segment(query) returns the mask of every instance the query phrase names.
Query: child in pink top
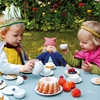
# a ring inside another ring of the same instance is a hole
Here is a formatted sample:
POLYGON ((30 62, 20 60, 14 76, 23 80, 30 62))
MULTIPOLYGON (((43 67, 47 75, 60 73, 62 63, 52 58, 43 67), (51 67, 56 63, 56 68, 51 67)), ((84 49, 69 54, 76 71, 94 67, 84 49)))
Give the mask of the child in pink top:
POLYGON ((81 67, 84 71, 89 72, 95 74, 100 74, 100 23, 99 23, 95 21, 85 21, 87 22, 83 22, 81 27, 78 33, 78 38, 80 42, 80 46, 82 50, 81 51, 77 51, 74 55, 74 57, 69 53, 71 52, 67 49, 66 51, 63 52, 65 53, 67 57, 66 59, 69 65, 75 67, 81 66, 81 67))

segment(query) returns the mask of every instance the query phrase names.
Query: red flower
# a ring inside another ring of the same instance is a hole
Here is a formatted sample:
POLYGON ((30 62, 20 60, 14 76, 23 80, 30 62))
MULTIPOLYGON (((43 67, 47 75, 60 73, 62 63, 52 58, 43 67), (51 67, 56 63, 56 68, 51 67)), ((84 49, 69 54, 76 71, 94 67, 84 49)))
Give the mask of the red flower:
POLYGON ((66 16, 66 12, 62 12, 62 16, 66 16))
POLYGON ((79 3, 78 5, 79 7, 83 7, 84 5, 84 3, 79 3))
POLYGON ((58 6, 59 5, 55 4, 54 3, 53 8, 57 8, 58 6))
POLYGON ((23 3, 26 4, 28 3, 24 1, 23 3))
POLYGON ((36 9, 38 8, 34 7, 33 6, 32 11, 36 12, 38 10, 36 9))
POLYGON ((60 5, 64 4, 62 2, 58 2, 59 6, 60 5))
POLYGON ((53 12, 54 10, 54 8, 50 9, 50 12, 53 12))

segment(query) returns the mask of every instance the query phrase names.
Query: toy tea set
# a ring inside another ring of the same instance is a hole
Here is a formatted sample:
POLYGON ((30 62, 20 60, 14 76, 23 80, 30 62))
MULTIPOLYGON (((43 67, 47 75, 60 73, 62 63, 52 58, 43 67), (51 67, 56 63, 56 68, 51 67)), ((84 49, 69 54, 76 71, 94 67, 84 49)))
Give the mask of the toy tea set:
MULTIPOLYGON (((2 86, 1 90, 2 88, 2 93, 5 94, 4 97, 7 98, 5 95, 12 95, 16 98, 21 98, 25 97, 26 93, 26 91, 25 90, 18 87, 20 85, 24 83, 24 78, 21 76, 17 76, 17 78, 12 78, 10 79, 3 77, 4 79, 11 80, 16 79, 16 83, 15 84, 17 85, 6 86, 8 85, 4 82, 6 81, 0 80, 0 84, 3 84, 0 86, 2 86)), ((45 68, 42 62, 41 61, 37 61, 37 63, 36 61, 33 69, 32 72, 33 75, 39 75, 40 73, 44 74, 41 76, 50 76, 51 71, 52 73, 51 69, 45 68)), ((7 100, 9 100, 8 98, 7 100)))
MULTIPOLYGON (((25 90, 18 87, 20 85, 24 83, 24 80, 22 76, 18 76, 13 78, 16 79, 16 85, 6 86, 7 84, 4 82, 6 81, 0 80, 0 85, 2 86, 1 88, 2 90, 0 92, 0 99, 3 100, 9 100, 9 98, 5 96, 6 95, 12 95, 16 98, 21 98, 25 97, 26 93, 26 92, 25 90), (2 94, 6 94, 4 95, 2 94)), ((6 7, 5 11, 3 11, 3 13, 5 16, 4 18, 5 22, 13 18, 18 18, 19 20, 19 21, 12 23, 5 23, 4 25, 0 26, 0 28, 12 25, 18 23, 22 23, 25 21, 21 20, 21 18, 20 9, 15 7, 12 3, 10 6, 11 7, 6 7)), ((32 74, 36 75, 40 75, 39 74, 43 76, 49 76, 53 74, 53 71, 51 71, 51 68, 55 68, 55 65, 52 63, 50 61, 48 65, 47 63, 48 68, 47 69, 45 65, 45 68, 43 64, 41 61, 37 61, 36 63, 35 61, 34 69, 33 67, 32 74)), ((63 50, 67 48, 67 45, 65 44, 61 45, 60 44, 60 48, 63 50)), ((7 79, 7 78, 5 75, 3 78, 7 79)), ((70 80, 74 78, 70 77, 69 80, 70 78, 70 80)), ((77 79, 78 81, 79 76, 77 79)))

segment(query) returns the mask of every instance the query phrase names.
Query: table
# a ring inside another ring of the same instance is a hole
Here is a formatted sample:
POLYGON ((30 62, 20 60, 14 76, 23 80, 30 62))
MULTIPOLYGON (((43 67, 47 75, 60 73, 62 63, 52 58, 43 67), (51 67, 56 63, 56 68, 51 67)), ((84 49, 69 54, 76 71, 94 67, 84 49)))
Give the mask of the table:
MULTIPOLYGON (((23 84, 19 85, 19 87, 26 90, 26 96, 22 99, 18 99, 21 100, 76 100, 74 99, 81 100, 100 100, 100 85, 96 85, 92 83, 91 83, 90 79, 94 77, 97 77, 98 75, 88 73, 83 71, 84 70, 78 69, 80 72, 80 76, 82 77, 83 81, 80 83, 76 84, 76 87, 80 89, 82 93, 81 96, 81 97, 76 98, 72 97, 71 92, 72 91, 68 92, 65 92, 63 91, 59 94, 52 96, 42 96, 38 94, 35 91, 35 87, 37 86, 38 80, 43 76, 38 75, 36 76, 32 74, 20 74, 22 75, 26 75, 27 77, 27 78, 24 82, 23 84)), ((63 75, 66 80, 67 80, 67 77, 64 72, 66 72, 64 71, 68 69, 65 67, 58 67, 60 66, 56 67, 57 68, 53 70, 54 74, 53 76, 57 77, 59 80, 59 76, 62 75, 63 75)), ((1 79, 5 80, 8 86, 11 85, 16 85, 15 82, 16 84, 16 80, 11 80, 11 81, 3 79, 3 78, 4 77, 0 76, 1 79)), ((8 100, 19 100, 17 99, 13 96, 6 96, 10 99, 8 100)))

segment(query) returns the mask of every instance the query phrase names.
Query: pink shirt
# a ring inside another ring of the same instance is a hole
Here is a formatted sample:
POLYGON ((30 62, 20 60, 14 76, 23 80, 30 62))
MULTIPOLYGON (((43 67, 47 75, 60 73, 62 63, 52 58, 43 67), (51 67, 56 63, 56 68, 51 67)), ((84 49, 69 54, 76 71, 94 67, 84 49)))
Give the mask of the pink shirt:
POLYGON ((75 53, 74 57, 77 58, 83 59, 85 64, 86 62, 87 64, 87 62, 96 64, 99 68, 100 66, 100 47, 97 47, 99 48, 95 51, 84 52, 83 50, 80 51, 75 53))

